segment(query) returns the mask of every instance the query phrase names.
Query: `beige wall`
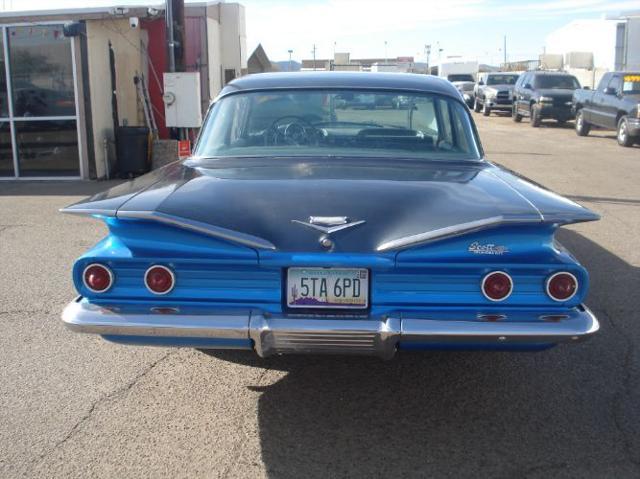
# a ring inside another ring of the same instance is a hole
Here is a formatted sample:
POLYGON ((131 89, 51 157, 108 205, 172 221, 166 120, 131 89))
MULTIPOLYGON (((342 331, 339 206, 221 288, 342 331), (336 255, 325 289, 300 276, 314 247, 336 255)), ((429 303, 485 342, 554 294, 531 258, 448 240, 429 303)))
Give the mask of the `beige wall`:
MULTIPOLYGON (((96 171, 99 178, 104 176, 104 139, 107 138, 110 142, 114 141, 108 42, 111 41, 115 53, 116 75, 116 92, 120 125, 126 120, 129 126, 144 125, 144 118, 139 108, 136 89, 133 80, 135 73, 144 73, 143 57, 140 46, 141 36, 140 28, 130 28, 128 19, 117 19, 87 20, 87 42, 89 69, 89 81, 91 97, 91 109, 96 167, 96 171)), ((112 164, 115 159, 113 142, 111 144, 109 158, 112 164)))
POLYGON ((208 58, 209 80, 209 88, 211 99, 215 98, 221 90, 222 86, 221 57, 220 24, 215 20, 207 17, 207 44, 208 58))
POLYGON ((219 5, 221 10, 220 27, 220 43, 222 46, 222 61, 223 69, 232 69, 236 70, 236 75, 240 76, 246 72, 247 66, 246 35, 245 16, 245 11, 244 6, 236 3, 223 3, 219 5))

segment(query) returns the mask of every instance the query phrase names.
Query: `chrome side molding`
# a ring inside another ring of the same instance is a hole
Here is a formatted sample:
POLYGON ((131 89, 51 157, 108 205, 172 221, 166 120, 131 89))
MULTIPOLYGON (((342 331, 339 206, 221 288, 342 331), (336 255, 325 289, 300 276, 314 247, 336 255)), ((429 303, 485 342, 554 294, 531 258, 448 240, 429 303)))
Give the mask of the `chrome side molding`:
POLYGON ((501 225, 507 223, 511 223, 516 222, 521 223, 539 223, 541 219, 537 216, 530 219, 507 219, 503 216, 492 216, 492 217, 445 227, 434 230, 394 239, 383 243, 377 246, 376 250, 380 252, 406 248, 417 245, 445 239, 501 225))
POLYGON ((87 208, 78 208, 67 207, 59 209, 59 212, 66 214, 80 215, 83 216, 93 216, 116 217, 116 210, 99 209, 87 208))
POLYGON ((271 242, 259 237, 189 219, 154 211, 125 211, 119 210, 117 213, 117 218, 137 219, 144 220, 153 221, 200 233, 217 238, 259 249, 275 250, 277 248, 271 242))
POLYGON ((276 250, 275 245, 265 239, 252 235, 173 215, 169 215, 161 212, 153 211, 131 211, 95 209, 85 208, 67 208, 59 209, 60 213, 88 216, 100 216, 153 221, 170 225, 178 228, 185 229, 246 246, 259 249, 276 250))

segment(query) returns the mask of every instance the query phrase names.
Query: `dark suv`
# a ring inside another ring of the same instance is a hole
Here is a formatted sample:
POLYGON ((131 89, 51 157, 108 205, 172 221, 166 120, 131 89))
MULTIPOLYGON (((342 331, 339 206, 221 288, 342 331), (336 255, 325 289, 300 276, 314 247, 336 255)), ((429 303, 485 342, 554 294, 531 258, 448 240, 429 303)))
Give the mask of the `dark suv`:
POLYGON ((525 115, 531 118, 531 126, 538 127, 543 119, 553 119, 562 124, 567 121, 573 119, 572 104, 572 97, 574 90, 579 89, 580 85, 577 79, 568 73, 543 71, 530 71, 521 75, 514 88, 512 117, 515 122, 520 122, 525 115))

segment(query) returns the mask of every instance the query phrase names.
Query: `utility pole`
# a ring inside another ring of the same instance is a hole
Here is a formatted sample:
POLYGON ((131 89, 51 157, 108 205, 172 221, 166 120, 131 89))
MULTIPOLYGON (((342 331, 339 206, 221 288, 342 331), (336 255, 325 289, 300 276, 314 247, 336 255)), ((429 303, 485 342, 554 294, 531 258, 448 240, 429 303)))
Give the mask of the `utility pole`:
MULTIPOLYGON (((186 71, 185 64, 185 29, 184 6, 184 0, 166 0, 165 9, 166 34, 168 51, 168 68, 169 72, 182 72, 186 71)), ((188 130, 181 128, 170 128, 170 138, 181 140, 186 139, 188 135, 188 130)))
POLYGON ((317 45, 313 44, 312 55, 313 53, 313 69, 315 72, 316 68, 316 46, 317 45))
POLYGON ((507 59, 506 35, 504 35, 503 40, 503 45, 504 63, 506 69, 507 59))
POLYGON ((172 0, 167 0, 165 8, 166 35, 167 39, 168 53, 169 72, 175 72, 175 51, 174 30, 173 15, 172 0))
POLYGON ((426 59, 427 69, 427 73, 429 73, 430 63, 431 46, 432 45, 428 44, 426 45, 425 46, 426 59))
POLYGON ((292 56, 293 50, 291 49, 288 50, 289 56, 289 60, 288 71, 291 72, 292 70, 292 56))
POLYGON ((184 57, 185 35, 184 4, 184 0, 166 0, 165 11, 169 67, 169 72, 185 71, 184 57))

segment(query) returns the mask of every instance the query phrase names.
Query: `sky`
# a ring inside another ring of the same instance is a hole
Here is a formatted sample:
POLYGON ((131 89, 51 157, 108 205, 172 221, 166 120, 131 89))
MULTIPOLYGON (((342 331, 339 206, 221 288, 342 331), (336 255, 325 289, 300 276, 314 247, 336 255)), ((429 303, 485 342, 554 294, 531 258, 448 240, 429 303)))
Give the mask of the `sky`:
MULTIPOLYGON (((628 10, 640 10, 640 0, 538 0, 512 1, 498 0, 238 0, 246 7, 247 47, 251 52, 260 42, 272 61, 289 59, 288 49, 293 50, 292 59, 311 58, 314 44, 316 48, 316 58, 331 58, 334 52, 350 52, 352 58, 412 56, 418 61, 425 61, 425 45, 431 45, 431 64, 450 55, 490 64, 499 64, 504 58, 503 42, 506 35, 507 60, 536 59, 543 49, 546 35, 573 20, 595 18, 628 10)), ((55 0, 56 8, 112 5, 164 3, 142 0, 55 0)), ((0 0, 0 6, 7 10, 51 9, 51 0, 0 0)))

